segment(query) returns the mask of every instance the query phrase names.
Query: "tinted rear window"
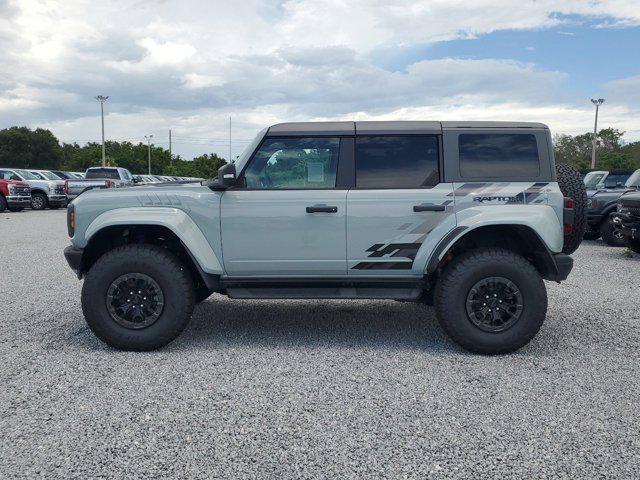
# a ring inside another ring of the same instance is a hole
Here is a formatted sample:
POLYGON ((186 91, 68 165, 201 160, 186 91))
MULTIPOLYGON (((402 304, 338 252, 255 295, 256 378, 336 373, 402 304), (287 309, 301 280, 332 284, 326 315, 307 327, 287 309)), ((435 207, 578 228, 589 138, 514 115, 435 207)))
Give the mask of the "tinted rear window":
POLYGON ((87 179, 114 179, 116 180, 120 178, 117 169, 104 169, 100 168, 98 169, 92 169, 87 171, 85 177, 87 179))
POLYGON ((459 139, 459 154, 460 176, 465 177, 535 177, 539 175, 540 169, 537 144, 535 135, 531 134, 460 134, 459 139))
POLYGON ((361 189, 392 188, 404 189, 425 187, 435 185, 439 182, 438 165, 438 141, 436 136, 365 136, 356 138, 356 187, 361 189))

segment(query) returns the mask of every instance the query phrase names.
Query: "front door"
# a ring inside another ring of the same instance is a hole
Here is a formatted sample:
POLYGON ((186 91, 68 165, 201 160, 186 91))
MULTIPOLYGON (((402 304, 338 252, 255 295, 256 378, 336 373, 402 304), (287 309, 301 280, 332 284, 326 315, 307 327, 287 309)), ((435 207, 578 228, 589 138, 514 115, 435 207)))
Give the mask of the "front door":
POLYGON ((388 275, 399 276, 422 276, 428 255, 435 246, 434 239, 440 238, 455 225, 454 204, 451 184, 440 183, 439 166, 439 138, 435 135, 394 135, 390 136, 357 136, 355 149, 356 183, 355 188, 349 191, 347 202, 347 250, 349 275, 372 276, 388 275))
POLYGON ((317 137, 291 138, 267 137, 238 179, 242 187, 224 191, 221 202, 221 218, 223 257, 226 273, 230 276, 274 277, 293 276, 325 276, 346 275, 346 189, 335 189, 340 143, 340 138, 317 137))

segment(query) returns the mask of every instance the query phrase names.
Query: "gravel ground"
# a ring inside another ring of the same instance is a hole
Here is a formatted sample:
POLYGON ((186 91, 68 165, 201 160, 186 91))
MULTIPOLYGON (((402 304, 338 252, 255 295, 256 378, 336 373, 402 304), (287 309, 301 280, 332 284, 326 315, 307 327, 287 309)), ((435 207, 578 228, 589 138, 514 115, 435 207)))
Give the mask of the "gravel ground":
POLYGON ((235 301, 216 295, 196 308, 192 323, 178 340, 160 352, 126 353, 113 350, 96 339, 84 323, 79 302, 81 284, 67 266, 61 252, 67 242, 64 211, 27 212, 0 214, 2 332, 0 342, 0 477, 5 478, 250 478, 637 478, 640 467, 639 375, 640 305, 640 256, 630 257, 599 242, 585 242, 575 256, 576 266, 568 281, 560 285, 548 283, 550 301, 547 322, 531 344, 513 355, 486 358, 463 352, 445 337, 427 306, 389 301, 235 301))

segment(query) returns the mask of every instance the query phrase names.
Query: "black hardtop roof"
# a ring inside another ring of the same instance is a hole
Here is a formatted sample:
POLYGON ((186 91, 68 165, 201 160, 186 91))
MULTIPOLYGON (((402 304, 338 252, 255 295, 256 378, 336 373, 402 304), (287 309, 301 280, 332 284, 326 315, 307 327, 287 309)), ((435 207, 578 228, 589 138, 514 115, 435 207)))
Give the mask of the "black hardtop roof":
POLYGON ((341 135, 404 134, 430 134, 441 133, 443 129, 456 129, 460 128, 489 129, 495 128, 508 129, 518 128, 537 129, 549 129, 545 124, 532 122, 477 121, 354 121, 339 121, 335 122, 296 122, 275 124, 268 129, 267 135, 274 136, 323 135, 341 135))

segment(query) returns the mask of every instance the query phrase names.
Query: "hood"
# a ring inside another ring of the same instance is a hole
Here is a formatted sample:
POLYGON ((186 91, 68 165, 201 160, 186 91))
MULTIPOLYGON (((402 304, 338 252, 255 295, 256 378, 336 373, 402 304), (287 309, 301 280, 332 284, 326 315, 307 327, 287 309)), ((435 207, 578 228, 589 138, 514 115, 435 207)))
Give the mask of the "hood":
POLYGON ((48 190, 52 187, 54 187, 57 185, 64 185, 64 181, 60 180, 27 180, 24 182, 33 188, 37 188, 38 187, 44 190, 48 190))
POLYGON ((22 181, 12 180, 0 180, 2 182, 8 185, 14 185, 23 187, 27 187, 30 186, 26 183, 22 181))

